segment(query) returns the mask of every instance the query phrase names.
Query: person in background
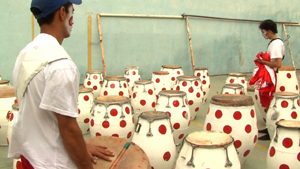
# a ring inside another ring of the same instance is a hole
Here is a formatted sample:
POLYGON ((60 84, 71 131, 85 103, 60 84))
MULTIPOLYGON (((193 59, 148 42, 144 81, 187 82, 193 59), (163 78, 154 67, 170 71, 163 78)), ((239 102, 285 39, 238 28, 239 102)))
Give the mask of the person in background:
POLYGON ((72 28, 74 23, 73 18, 74 9, 73 4, 82 4, 81 0, 32 0, 31 7, 31 11, 37 20, 41 29, 41 33, 21 51, 17 57, 13 73, 13 82, 20 107, 18 117, 13 126, 13 131, 8 153, 8 158, 21 158, 22 162, 23 168, 45 169, 49 168, 74 169, 72 168, 89 169, 93 168, 92 162, 96 163, 95 155, 109 161, 111 156, 115 155, 105 147, 86 144, 76 119, 78 116, 77 101, 79 84, 79 72, 76 66, 62 46, 63 40, 71 35, 72 28))

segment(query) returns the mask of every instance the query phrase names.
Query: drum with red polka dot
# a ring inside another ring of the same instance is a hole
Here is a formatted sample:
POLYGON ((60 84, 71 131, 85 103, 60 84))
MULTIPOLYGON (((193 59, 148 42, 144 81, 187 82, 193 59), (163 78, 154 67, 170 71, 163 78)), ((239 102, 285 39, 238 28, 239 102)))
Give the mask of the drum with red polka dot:
POLYGON ((268 108, 262 106, 261 101, 260 103, 259 90, 255 89, 254 98, 255 96, 255 105, 257 113, 261 113, 260 114, 264 122, 266 123, 266 117, 268 109, 268 108))
POLYGON ((191 114, 190 117, 191 120, 195 119, 197 115, 200 111, 200 108, 203 103, 204 98, 203 96, 203 92, 201 82, 199 77, 195 76, 192 76, 185 75, 181 76, 178 76, 177 79, 176 87, 175 87, 177 91, 183 91, 187 93, 187 104, 189 105, 190 113, 191 114))
POLYGON ((89 88, 84 88, 80 87, 79 89, 78 102, 78 113, 79 115, 77 119, 76 119, 80 128, 82 132, 82 134, 86 134, 89 133, 89 125, 91 116, 90 112, 93 104, 94 98, 94 96, 92 92, 93 90, 89 88))
POLYGON ((210 79, 208 71, 208 69, 203 67, 197 67, 199 68, 195 68, 194 75, 195 76, 199 77, 202 84, 203 93, 204 97, 204 104, 207 100, 207 99, 210 89, 210 79))
POLYGON ((140 114, 132 141, 140 146, 144 150, 148 157, 150 162, 151 167, 155 169, 169 169, 173 168, 177 155, 176 146, 173 137, 173 132, 169 116, 166 112, 156 111, 150 111, 148 112, 144 112, 140 114))
POLYGON ((300 138, 300 121, 290 120, 283 120, 276 123, 277 129, 275 134, 272 139, 271 137, 271 142, 269 146, 267 157, 267 168, 270 169, 299 169, 300 163, 300 142, 299 144, 300 138))
POLYGON ((0 89, 0 145, 3 146, 7 146, 8 144, 7 137, 8 123, 11 117, 10 117, 9 113, 12 109, 12 105, 16 103, 16 99, 15 95, 14 88, 13 86, 1 86, 0 89))
POLYGON ((155 109, 156 96, 154 92, 154 86, 152 81, 150 80, 137 80, 139 81, 135 81, 132 95, 131 100, 131 105, 133 109, 134 113, 134 119, 136 125, 138 118, 138 117, 142 112, 149 111, 154 111, 155 109))
MULTIPOLYGON (((2 80, 0 79, 0 86, 9 86, 10 85, 10 81, 9 80, 2 80)), ((1 78, 1 77, 0 77, 1 78)))
POLYGON ((22 163, 21 158, 17 159, 14 159, 13 162, 13 169, 24 169, 22 163))
POLYGON ((141 80, 141 77, 139 73, 139 68, 136 66, 128 66, 125 71, 124 76, 127 80, 129 93, 130 97, 132 94, 132 87, 134 86, 134 82, 138 80, 141 80))
POLYGON ((267 112, 266 124, 270 137, 274 135, 276 127, 276 122, 284 119, 285 120, 299 120, 300 122, 300 104, 299 99, 300 95, 298 93, 288 92, 277 92, 272 95, 274 96, 270 104, 270 107, 267 112))
POLYGON ((158 98, 158 93, 161 91, 165 90, 169 90, 171 89, 169 72, 167 71, 156 71, 152 73, 152 78, 151 80, 153 81, 155 92, 156 97, 158 98))
POLYGON ((184 75, 184 73, 181 67, 182 66, 176 65, 162 65, 162 66, 161 70, 163 71, 167 71, 169 72, 170 80, 169 79, 170 83, 170 87, 172 91, 173 90, 176 84, 176 77, 183 75, 184 75))
POLYGON ((222 86, 221 94, 237 94, 244 95, 244 90, 242 85, 238 84, 224 84, 223 88, 222 86))
POLYGON ((174 130, 173 135, 175 140, 176 146, 181 145, 182 142, 184 137, 185 137, 190 124, 190 112, 189 108, 187 104, 187 100, 186 93, 182 91, 170 90, 165 90, 167 91, 162 91, 159 93, 159 97, 156 104, 156 111, 160 111, 167 112, 169 116, 174 130))
POLYGON ((91 110, 90 133, 93 136, 113 136, 131 140, 133 133, 134 129, 134 125, 132 111, 129 98, 123 96, 113 95, 108 96, 100 96, 94 100, 94 104, 91 110))
POLYGON ((129 93, 127 80, 124 76, 112 75, 113 76, 108 76, 104 77, 103 83, 101 85, 100 96, 115 95, 124 96, 129 98, 129 93))
POLYGON ((239 157, 241 164, 243 164, 255 146, 257 142, 258 132, 257 124, 257 120, 253 100, 251 96, 244 95, 228 94, 221 94, 217 95, 214 95, 211 99, 208 112, 207 113, 204 126, 204 130, 211 131, 219 131, 224 132, 230 135, 234 138, 236 147, 239 153, 239 157))
POLYGON ((103 80, 103 73, 99 70, 90 70, 92 71, 87 71, 83 86, 86 88, 91 88, 93 89, 93 93, 95 98, 99 96, 100 95, 101 85, 101 84, 103 80))
POLYGON ((176 164, 176 169, 190 169, 194 168, 201 169, 240 169, 241 167, 240 163, 235 146, 233 145, 234 141, 232 137, 226 133, 214 131, 199 131, 191 133, 186 137, 185 136, 184 142, 179 154, 176 164))
POLYGON ((244 90, 244 94, 247 95, 247 84, 246 75, 242 73, 229 73, 225 81, 226 84, 238 84, 242 85, 244 90))
POLYGON ((13 104, 11 109, 12 110, 8 111, 7 116, 8 121, 7 136, 7 144, 9 145, 11 138, 12 134, 12 130, 14 122, 18 115, 19 107, 18 103, 14 103, 16 104, 13 104))
POLYGON ((276 75, 277 77, 276 92, 290 92, 299 93, 299 88, 298 79, 297 77, 295 68, 292 66, 284 66, 284 65, 280 68, 279 68, 278 72, 276 75))

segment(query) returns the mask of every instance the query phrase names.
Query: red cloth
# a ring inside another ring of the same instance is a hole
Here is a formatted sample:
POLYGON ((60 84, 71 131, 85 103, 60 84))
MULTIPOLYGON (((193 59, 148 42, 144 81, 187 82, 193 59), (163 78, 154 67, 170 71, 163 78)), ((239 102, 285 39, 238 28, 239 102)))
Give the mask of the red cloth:
POLYGON ((21 158, 23 169, 35 169, 33 167, 27 159, 22 155, 21 154, 21 158))
MULTIPOLYGON (((265 65, 260 63, 256 60, 254 60, 255 64, 258 66, 258 70, 254 76, 251 79, 249 83, 249 85, 253 85, 259 81, 260 81, 259 88, 258 87, 259 91, 260 102, 262 106, 268 108, 273 97, 273 93, 274 93, 276 88, 276 84, 273 83, 271 76, 265 65)), ((257 54, 256 57, 267 61, 270 61, 270 54, 261 52, 257 54)), ((275 77, 276 75, 276 74, 274 70, 272 69, 274 71, 275 77)))

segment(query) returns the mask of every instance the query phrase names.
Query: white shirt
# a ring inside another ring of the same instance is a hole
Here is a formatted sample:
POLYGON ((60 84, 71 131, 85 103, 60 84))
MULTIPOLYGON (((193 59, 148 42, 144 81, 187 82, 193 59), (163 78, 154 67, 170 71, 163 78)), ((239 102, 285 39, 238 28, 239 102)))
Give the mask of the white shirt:
MULTIPOLYGON (((274 40, 270 43, 268 47, 267 52, 270 56, 271 62, 275 61, 276 58, 280 58, 282 59, 285 52, 285 48, 284 44, 281 39, 277 39, 275 40, 274 40)), ((278 68, 274 68, 275 72, 277 69, 278 68)))
MULTIPOLYGON (((18 117, 13 126, 12 136, 9 148, 8 157, 18 158, 23 154, 35 169, 70 169, 77 168, 64 147, 61 136, 59 132, 58 123, 55 113, 76 118, 78 117, 77 100, 79 88, 79 72, 73 61, 66 59, 62 59, 49 64, 44 68, 32 79, 27 88, 20 106, 18 117)), ((29 53, 33 46, 43 46, 52 45, 55 43, 59 44, 56 39, 50 35, 46 34, 40 34, 21 51, 16 61, 13 76, 13 84, 17 84, 18 76, 18 71, 21 63, 25 56, 29 53)))

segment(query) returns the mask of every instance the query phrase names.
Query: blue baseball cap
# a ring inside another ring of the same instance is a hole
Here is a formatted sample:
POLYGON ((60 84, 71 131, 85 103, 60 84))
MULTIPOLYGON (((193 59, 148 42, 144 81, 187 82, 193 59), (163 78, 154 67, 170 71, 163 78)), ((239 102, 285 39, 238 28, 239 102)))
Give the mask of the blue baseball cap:
POLYGON ((82 3, 82 0, 32 0, 31 7, 32 8, 37 8, 42 12, 39 14, 35 15, 35 17, 36 19, 40 19, 45 17, 51 13, 57 10, 64 5, 69 2, 74 4, 78 4, 78 5, 82 3))

